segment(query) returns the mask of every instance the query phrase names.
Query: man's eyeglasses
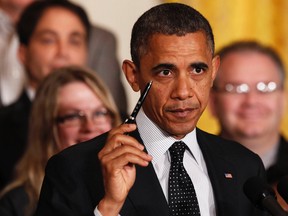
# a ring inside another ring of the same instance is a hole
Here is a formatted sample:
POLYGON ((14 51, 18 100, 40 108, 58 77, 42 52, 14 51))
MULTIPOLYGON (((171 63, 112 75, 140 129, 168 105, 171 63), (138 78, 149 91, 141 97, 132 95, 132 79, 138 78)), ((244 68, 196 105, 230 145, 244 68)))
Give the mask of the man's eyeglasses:
POLYGON ((245 94, 251 92, 252 90, 256 90, 256 92, 264 94, 266 94, 274 92, 277 90, 282 88, 282 86, 277 85, 276 82, 266 82, 268 83, 263 82, 259 82, 254 86, 252 87, 246 83, 237 84, 227 83, 223 88, 215 86, 213 86, 213 89, 217 92, 221 92, 235 94, 245 94))
POLYGON ((82 111, 81 111, 60 116, 59 115, 56 119, 56 123, 67 127, 79 127, 85 123, 88 122, 89 118, 94 124, 102 125, 100 124, 106 124, 108 121, 110 116, 110 112, 106 110, 96 110, 88 115, 82 111))

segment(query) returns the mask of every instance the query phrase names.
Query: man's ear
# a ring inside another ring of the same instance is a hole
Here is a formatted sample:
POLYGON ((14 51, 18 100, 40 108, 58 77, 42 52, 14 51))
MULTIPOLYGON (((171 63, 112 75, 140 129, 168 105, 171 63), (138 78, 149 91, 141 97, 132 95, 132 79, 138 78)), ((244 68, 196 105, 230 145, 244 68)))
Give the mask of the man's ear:
POLYGON ((213 83, 216 77, 220 64, 220 56, 216 55, 212 60, 212 79, 211 88, 213 85, 213 83))
POLYGON ((212 115, 212 116, 217 118, 216 104, 214 103, 217 103, 216 98, 215 92, 213 92, 212 88, 211 90, 210 95, 207 108, 210 112, 212 115))
POLYGON ((129 60, 124 60, 122 65, 122 69, 125 75, 126 79, 134 91, 137 92, 140 90, 138 80, 139 70, 138 72, 137 68, 133 62, 129 60))
POLYGON ((23 65, 26 65, 27 60, 26 56, 28 55, 26 55, 27 51, 27 46, 21 44, 20 46, 19 44, 18 53, 18 57, 20 61, 23 65))

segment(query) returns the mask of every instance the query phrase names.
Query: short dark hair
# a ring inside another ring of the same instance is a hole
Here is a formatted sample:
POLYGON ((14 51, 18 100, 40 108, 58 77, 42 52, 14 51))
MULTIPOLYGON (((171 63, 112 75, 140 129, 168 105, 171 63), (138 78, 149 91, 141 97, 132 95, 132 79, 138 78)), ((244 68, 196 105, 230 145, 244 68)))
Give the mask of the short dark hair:
MULTIPOLYGON (((236 41, 229 44, 220 49, 215 53, 220 56, 220 61, 226 57, 228 55, 232 53, 246 52, 247 51, 256 52, 264 55, 268 57, 275 63, 279 70, 280 79, 281 81, 281 85, 284 86, 285 79, 286 75, 285 71, 285 67, 282 60, 280 56, 277 52, 276 50, 269 46, 264 45, 257 41, 253 40, 244 40, 240 41, 236 41)), ((217 76, 215 80, 216 82, 217 80, 217 76)))
POLYGON ((132 32, 130 44, 130 49, 132 60, 136 66, 136 67, 140 68, 140 57, 147 52, 147 48, 149 41, 152 36, 156 34, 173 35, 183 36, 188 33, 193 33, 201 31, 206 35, 208 45, 211 49, 211 54, 214 55, 214 38, 213 34, 212 29, 207 19, 203 16, 195 9, 187 5, 179 3, 165 3, 153 7, 144 13, 136 22, 133 27, 132 32))
POLYGON ((68 10, 74 14, 79 18, 86 30, 87 36, 87 41, 88 41, 90 30, 90 23, 87 15, 84 9, 78 5, 66 0, 37 0, 39 1, 35 1, 27 6, 21 15, 16 27, 19 39, 21 44, 28 45, 38 23, 41 18, 46 10, 52 8, 57 7, 61 7, 68 10))

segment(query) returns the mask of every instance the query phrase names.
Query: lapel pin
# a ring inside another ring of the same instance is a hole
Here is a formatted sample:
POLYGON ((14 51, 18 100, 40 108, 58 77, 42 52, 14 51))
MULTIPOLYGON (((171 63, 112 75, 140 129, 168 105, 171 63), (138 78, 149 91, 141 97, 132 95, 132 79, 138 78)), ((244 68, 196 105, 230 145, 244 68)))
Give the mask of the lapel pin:
POLYGON ((224 173, 225 178, 228 179, 232 179, 233 177, 231 173, 224 173))

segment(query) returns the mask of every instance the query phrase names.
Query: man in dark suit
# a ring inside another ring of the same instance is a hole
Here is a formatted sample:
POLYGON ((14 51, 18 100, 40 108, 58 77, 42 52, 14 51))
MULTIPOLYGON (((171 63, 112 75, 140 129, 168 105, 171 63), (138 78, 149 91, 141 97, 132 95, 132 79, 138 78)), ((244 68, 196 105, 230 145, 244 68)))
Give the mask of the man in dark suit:
POLYGON ((185 182, 192 181, 189 185, 190 189, 194 188, 194 203, 196 215, 208 215, 235 216, 262 215, 261 211, 254 208, 242 191, 243 185, 248 178, 254 176, 263 176, 264 168, 260 158, 240 144, 217 137, 195 128, 197 123, 208 102, 209 93, 219 65, 219 58, 214 55, 214 40, 212 30, 208 21, 197 11, 187 5, 174 3, 157 5, 144 13, 135 23, 132 31, 131 46, 132 61, 125 60, 122 67, 127 80, 134 91, 143 92, 147 83, 153 81, 152 86, 139 113, 136 118, 136 124, 123 124, 107 133, 87 142, 68 149, 53 157, 48 163, 39 201, 36 216, 107 215, 163 216, 174 215, 173 211, 186 211, 182 215, 191 215, 192 211, 189 207, 181 208, 190 202, 190 198, 180 201, 181 205, 173 206, 171 186, 177 187, 177 191, 182 191, 169 180, 169 176, 177 173, 170 171, 176 167, 169 153, 180 142, 185 155, 180 161, 186 172, 181 172, 187 176, 185 182))

